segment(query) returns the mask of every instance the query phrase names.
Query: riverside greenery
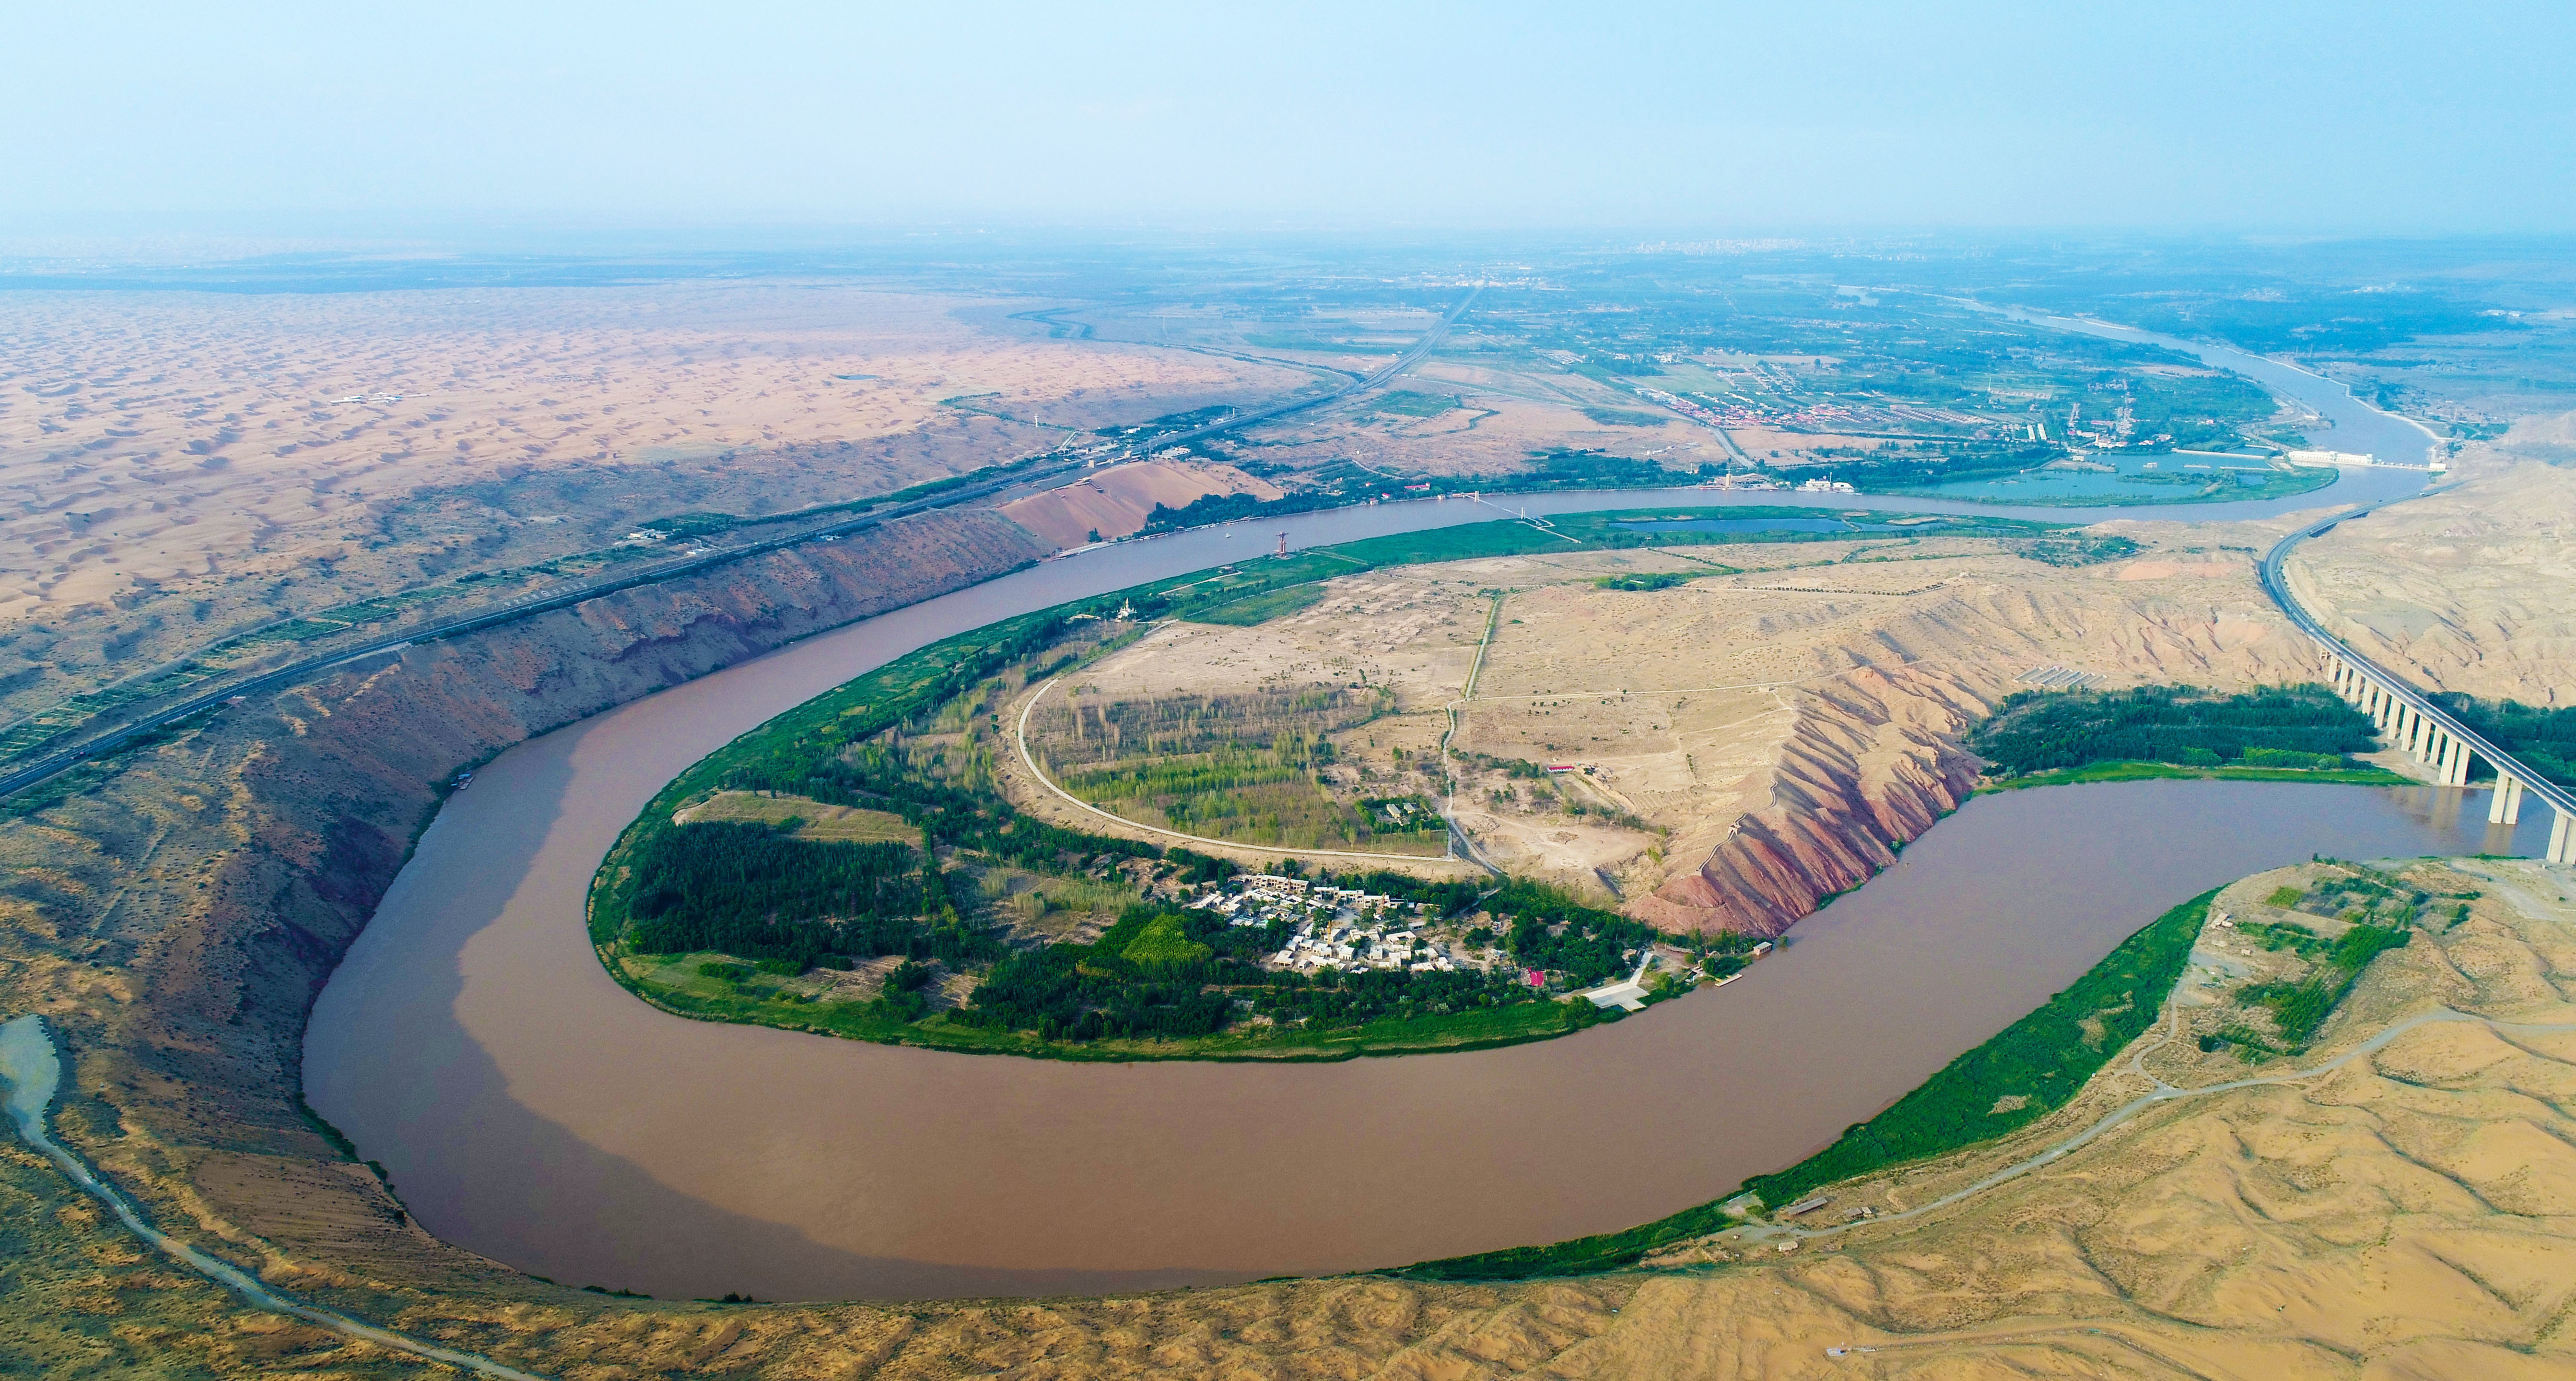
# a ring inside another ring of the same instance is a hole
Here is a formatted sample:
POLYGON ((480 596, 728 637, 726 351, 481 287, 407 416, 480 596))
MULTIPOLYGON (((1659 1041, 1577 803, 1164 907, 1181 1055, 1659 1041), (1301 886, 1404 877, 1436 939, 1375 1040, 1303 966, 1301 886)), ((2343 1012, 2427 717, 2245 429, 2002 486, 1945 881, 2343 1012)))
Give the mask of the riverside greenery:
MULTIPOLYGON (((2134 934, 2069 987, 1991 1039, 1960 1056, 1878 1116, 1853 1126, 1826 1149, 1785 1170, 1747 1180, 1743 1189, 1771 1207, 1785 1206, 1819 1186, 1957 1150, 2016 1130, 2064 1105, 2104 1063, 2152 1024, 2183 970, 2216 890, 2174 908, 2134 934)), ((1582 1274, 1630 1265, 1659 1248, 1734 1225, 1729 1196, 1635 1228, 1546 1245, 1423 1262, 1395 1274, 1438 1280, 1491 1280, 1582 1274)))
POLYGON ((2187 686, 2150 686, 2118 691, 2021 691, 2008 696, 1967 735, 1966 746, 1986 759, 1998 784, 2049 784, 2173 775, 2223 775, 2264 779, 2404 782, 2401 776, 2352 764, 2348 755, 2370 751, 2376 745, 2371 720, 2326 687, 2308 684, 2224 696, 2187 686))
MULTIPOLYGON (((1014 691, 1141 637, 1142 621, 1199 617, 1377 567, 1545 551, 1819 540, 1798 530, 1640 535, 1619 525, 1675 510, 1560 518, 1549 526, 1506 520, 1372 539, 1146 584, 1001 621, 917 650, 764 723, 691 767, 662 790, 612 848, 590 889, 589 933, 611 975, 644 998, 682 1015, 767 1024, 871 1040, 1066 1058, 1317 1058, 1487 1046, 1560 1035, 1620 1015, 1555 997, 1620 973, 1653 931, 1534 883, 1427 882, 1391 872, 1344 881, 1458 915, 1481 909, 1513 966, 1497 973, 1271 974, 1249 961, 1283 937, 1141 900, 1128 879, 1215 880, 1232 866, 1191 852, 1054 826, 1013 811, 993 784, 994 755, 1008 750, 998 711, 1014 691), (1028 874, 1057 886, 1121 889, 1134 903, 1099 941, 1012 947, 967 882, 976 872, 1028 874), (674 824, 679 808, 717 791, 753 792, 893 812, 921 833, 919 845, 799 840, 792 828, 748 822, 674 824), (872 1001, 834 1000, 784 981, 805 970, 891 957, 900 963, 872 1001), (979 977, 961 1005, 933 1014, 930 964, 979 977), (1549 975, 1543 989, 1525 983, 1525 968, 1549 975)), ((1940 525, 1942 535, 2043 536, 2052 525, 1975 518, 1940 525)), ((1735 507, 1722 516, 1813 519, 1812 510, 1735 507)))

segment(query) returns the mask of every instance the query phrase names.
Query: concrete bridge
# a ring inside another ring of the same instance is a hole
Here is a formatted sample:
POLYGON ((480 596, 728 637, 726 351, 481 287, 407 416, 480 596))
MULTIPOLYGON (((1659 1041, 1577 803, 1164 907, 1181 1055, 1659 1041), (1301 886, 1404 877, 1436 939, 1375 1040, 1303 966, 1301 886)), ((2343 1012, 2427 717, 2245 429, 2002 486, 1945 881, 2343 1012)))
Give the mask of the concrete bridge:
POLYGON ((2281 573, 2285 558, 2298 543, 2383 505, 2377 504, 2316 522, 2278 541, 2261 562, 2260 577, 2267 592, 2291 620, 2322 647, 2333 687, 2371 716, 2385 740, 2432 769, 2439 784, 2463 788, 2469 781, 2472 757, 2484 759, 2497 775, 2489 810, 2490 824, 2517 824, 2526 796, 2535 797, 2556 812, 2545 860, 2551 863, 2576 863, 2576 794, 2543 778, 2457 720, 2450 712, 2385 668, 2352 650, 2315 620, 2293 598, 2281 573))

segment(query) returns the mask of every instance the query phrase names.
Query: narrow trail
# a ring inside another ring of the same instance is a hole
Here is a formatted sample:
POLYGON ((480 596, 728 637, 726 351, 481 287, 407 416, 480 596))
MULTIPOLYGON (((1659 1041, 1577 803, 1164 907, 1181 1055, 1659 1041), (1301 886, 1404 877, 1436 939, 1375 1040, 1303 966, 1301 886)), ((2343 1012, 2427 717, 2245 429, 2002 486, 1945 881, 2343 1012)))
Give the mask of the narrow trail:
POLYGON ((2143 1070, 2144 1057, 2179 1037, 2179 1007, 2169 998, 2165 1004, 2167 1032, 2162 1038, 2135 1051, 2126 1063, 2129 1070, 2155 1086, 2154 1090, 2119 1107, 2078 1132, 2029 1157, 1951 1193, 1911 1209, 1824 1228, 1778 1227, 1744 1234, 1753 1240, 1823 1239, 1859 1228, 1909 1220, 1947 1208, 2052 1164, 2138 1114, 2160 1104, 2259 1087, 2295 1084, 2329 1074, 2364 1056, 2378 1052, 2409 1031, 2431 1023, 2480 1023, 2499 1034, 2576 1034, 2576 1024, 2515 1024, 2442 1007, 2401 1021, 2342 1054, 2312 1068, 2191 1088, 2176 1087, 2143 1070))
POLYGON ((501 1381, 544 1381, 539 1377, 480 1356, 451 1349, 372 1325, 357 1318, 275 1292, 245 1271, 153 1228, 138 1207, 72 1151, 53 1140, 47 1127, 48 1113, 61 1077, 60 1055, 40 1016, 25 1015, 0 1025, 0 1079, 8 1083, 7 1112, 22 1139, 59 1168, 74 1184, 107 1206, 128 1230, 193 1272, 217 1283, 249 1306, 332 1330, 349 1337, 501 1381))

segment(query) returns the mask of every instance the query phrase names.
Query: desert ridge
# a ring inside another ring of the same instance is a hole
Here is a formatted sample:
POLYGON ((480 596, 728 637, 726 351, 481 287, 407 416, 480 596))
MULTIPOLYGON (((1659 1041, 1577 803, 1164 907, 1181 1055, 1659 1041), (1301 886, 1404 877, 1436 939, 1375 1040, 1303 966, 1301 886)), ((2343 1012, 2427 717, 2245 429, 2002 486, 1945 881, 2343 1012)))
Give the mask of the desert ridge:
POLYGON ((1201 497, 1243 494, 1265 502, 1281 498, 1283 490, 1227 464, 1200 459, 1146 460, 1083 473, 1079 478, 1003 505, 1002 514, 1056 547, 1065 548, 1132 535, 1144 528, 1157 508, 1179 510, 1201 497))

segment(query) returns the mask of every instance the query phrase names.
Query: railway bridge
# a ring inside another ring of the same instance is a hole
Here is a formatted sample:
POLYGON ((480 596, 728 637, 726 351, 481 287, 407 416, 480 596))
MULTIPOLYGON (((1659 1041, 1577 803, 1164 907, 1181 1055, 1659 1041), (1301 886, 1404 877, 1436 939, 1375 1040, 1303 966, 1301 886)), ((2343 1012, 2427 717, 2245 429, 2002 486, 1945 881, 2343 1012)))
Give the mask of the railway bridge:
POLYGON ((2484 759, 2497 777, 2488 810, 2490 824, 2518 824, 2526 797, 2534 797, 2556 812, 2545 859, 2552 863, 2576 863, 2576 794, 2540 775, 2459 721, 2452 713, 2400 677, 2350 648, 2302 608, 2290 592, 2281 570, 2286 557, 2298 543, 2381 506, 2376 504, 2315 522, 2281 539, 2264 557, 2259 574, 2266 591, 2292 622, 2319 644, 2327 659, 2331 685, 2372 717, 2385 739, 2432 769, 2439 784, 2463 788, 2469 782, 2472 758, 2484 759))

